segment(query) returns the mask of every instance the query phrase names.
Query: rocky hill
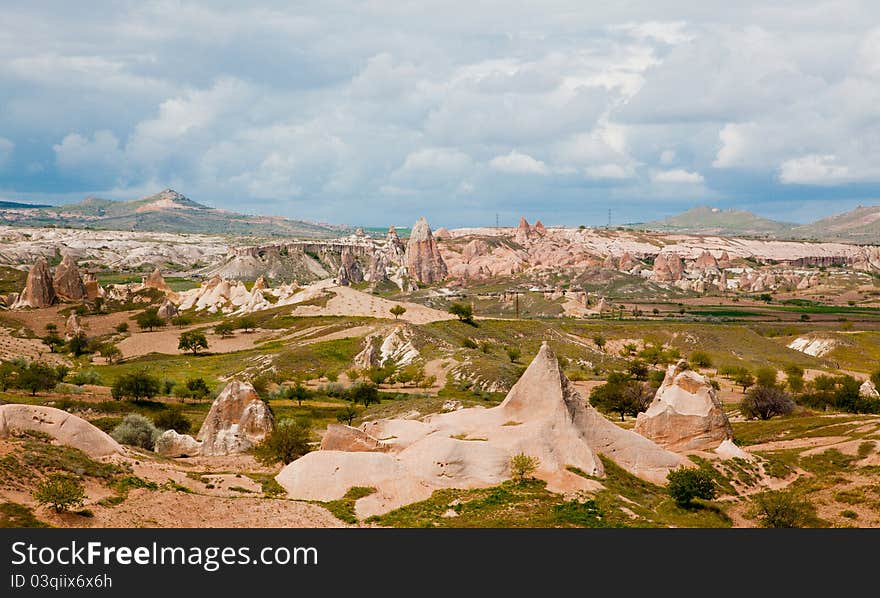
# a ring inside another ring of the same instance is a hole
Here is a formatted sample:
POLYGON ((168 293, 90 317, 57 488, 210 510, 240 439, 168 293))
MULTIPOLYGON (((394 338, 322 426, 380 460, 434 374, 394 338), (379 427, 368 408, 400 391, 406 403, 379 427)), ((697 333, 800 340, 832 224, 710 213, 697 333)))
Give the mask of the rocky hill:
POLYGON ((82 228, 109 230, 272 236, 311 238, 327 238, 351 231, 348 227, 314 223, 274 216, 245 215, 202 205, 171 189, 166 189, 157 194, 133 200, 119 201, 90 197, 79 203, 59 206, 26 206, 21 204, 10 207, 0 205, 0 223, 16 226, 82 228))
POLYGON ((776 221, 759 216, 749 211, 700 206, 661 220, 628 225, 628 228, 650 231, 702 235, 736 236, 780 239, 830 241, 864 244, 880 244, 880 206, 860 206, 848 212, 827 217, 808 224, 800 225, 776 221))
POLYGON ((654 231, 731 236, 743 235, 754 236, 783 237, 795 226, 791 224, 783 223, 764 218, 746 210, 723 209, 706 206, 698 206, 681 213, 661 220, 635 225, 635 227, 654 231))

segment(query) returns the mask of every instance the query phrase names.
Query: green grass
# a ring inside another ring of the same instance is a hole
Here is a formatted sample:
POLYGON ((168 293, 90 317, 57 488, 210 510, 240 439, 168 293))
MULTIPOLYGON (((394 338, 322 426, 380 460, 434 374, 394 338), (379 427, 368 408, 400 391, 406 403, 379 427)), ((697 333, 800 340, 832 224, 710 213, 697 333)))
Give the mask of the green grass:
POLYGON ((37 518, 30 507, 12 502, 4 502, 0 504, 0 528, 46 528, 51 526, 37 518))
POLYGON ((335 516, 342 521, 351 524, 357 524, 358 520, 355 511, 355 504, 358 499, 368 496, 376 492, 376 489, 371 487, 360 487, 356 486, 350 488, 342 498, 337 500, 323 503, 324 506, 335 516))
POLYGON ((790 440, 800 438, 837 435, 849 428, 857 426, 859 422, 865 420, 867 416, 850 416, 830 417, 826 415, 795 415, 776 417, 767 421, 755 421, 735 422, 731 423, 734 433, 734 441, 741 446, 745 446, 780 440, 790 440))

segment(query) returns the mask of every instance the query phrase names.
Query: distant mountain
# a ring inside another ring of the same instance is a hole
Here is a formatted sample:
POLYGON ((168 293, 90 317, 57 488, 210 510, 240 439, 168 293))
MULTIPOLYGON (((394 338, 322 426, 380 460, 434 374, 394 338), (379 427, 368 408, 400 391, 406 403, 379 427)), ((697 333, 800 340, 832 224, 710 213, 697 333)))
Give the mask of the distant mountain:
POLYGON ((79 203, 59 206, 41 206, 33 210, 8 209, 0 204, 0 223, 21 226, 50 226, 74 228, 90 228, 104 230, 132 230, 162 232, 271 236, 310 238, 322 238, 338 236, 353 231, 349 227, 315 223, 281 217, 245 215, 202 205, 171 189, 166 189, 157 194, 134 200, 118 201, 89 197, 79 203))
POLYGON ((39 204, 31 204, 15 202, 7 201, 0 201, 0 209, 33 209, 46 208, 50 207, 49 205, 39 204))
POLYGON ((842 241, 855 243, 872 244, 880 243, 880 206, 858 207, 848 212, 824 218, 810 224, 795 227, 792 231, 793 236, 801 238, 842 241))
POLYGON ((683 213, 666 218, 662 220, 632 225, 633 228, 656 231, 695 234, 707 234, 727 236, 785 237, 795 225, 767 219, 745 210, 723 209, 705 206, 698 206, 690 209, 683 213))

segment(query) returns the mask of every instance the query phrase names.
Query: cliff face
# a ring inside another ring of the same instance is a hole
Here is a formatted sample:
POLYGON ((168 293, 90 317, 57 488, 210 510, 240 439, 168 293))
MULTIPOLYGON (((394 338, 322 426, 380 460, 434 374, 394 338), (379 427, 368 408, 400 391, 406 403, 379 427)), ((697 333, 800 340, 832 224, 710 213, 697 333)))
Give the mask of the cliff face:
POLYGON ((419 283, 428 284, 442 281, 447 277, 448 271, 426 219, 421 217, 414 226, 407 244, 405 255, 409 276, 419 283))
POLYGON ((36 261, 33 267, 29 271, 25 287, 21 294, 15 307, 47 307, 54 303, 56 296, 52 278, 47 260, 43 257, 39 257, 36 261))

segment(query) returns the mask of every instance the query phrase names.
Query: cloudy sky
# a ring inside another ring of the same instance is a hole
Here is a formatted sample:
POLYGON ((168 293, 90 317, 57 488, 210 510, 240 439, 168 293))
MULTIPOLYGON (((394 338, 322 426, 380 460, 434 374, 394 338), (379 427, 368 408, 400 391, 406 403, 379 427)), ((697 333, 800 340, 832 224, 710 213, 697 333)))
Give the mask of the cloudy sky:
POLYGON ((444 1, 156 2, 75 2, 4 3, 0 31, 0 199, 55 202, 76 201, 89 194, 126 200, 170 187, 206 204, 242 211, 364 225, 406 224, 423 214, 436 226, 476 225, 514 222, 520 214, 552 224, 605 224, 610 207, 614 223, 649 220, 699 205, 747 208, 778 219, 804 221, 878 200, 880 188, 880 4, 871 1, 789 2, 638 1, 607 3, 575 1, 444 1))

